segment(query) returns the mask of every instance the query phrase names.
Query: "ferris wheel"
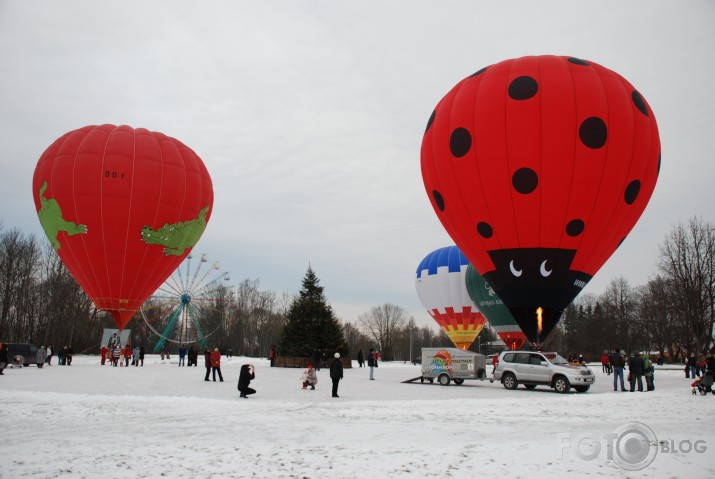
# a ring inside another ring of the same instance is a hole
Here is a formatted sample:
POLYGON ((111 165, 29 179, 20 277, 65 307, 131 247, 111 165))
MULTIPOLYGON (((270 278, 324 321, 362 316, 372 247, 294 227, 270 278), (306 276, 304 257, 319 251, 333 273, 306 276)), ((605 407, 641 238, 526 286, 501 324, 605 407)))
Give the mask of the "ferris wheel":
POLYGON ((191 253, 154 294, 140 307, 144 325, 160 338, 154 348, 154 352, 158 352, 165 348, 167 342, 182 345, 196 343, 204 350, 207 346, 207 339, 221 327, 231 295, 231 288, 225 284, 231 279, 229 273, 221 271, 218 261, 209 264, 206 254, 202 254, 197 262, 191 253))

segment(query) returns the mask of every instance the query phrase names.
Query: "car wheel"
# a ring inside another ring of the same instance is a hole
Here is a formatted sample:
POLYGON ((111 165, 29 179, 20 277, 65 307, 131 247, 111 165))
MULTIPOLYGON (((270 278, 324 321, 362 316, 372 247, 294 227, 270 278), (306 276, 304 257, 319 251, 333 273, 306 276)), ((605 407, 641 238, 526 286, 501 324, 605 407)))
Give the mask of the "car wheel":
POLYGON ((527 389, 532 390, 537 386, 534 384, 524 384, 524 387, 527 389))
POLYGON ((574 386, 574 388, 577 392, 581 393, 586 392, 590 389, 590 385, 585 385, 587 386, 574 386))
POLYGON ((508 389, 512 390, 517 388, 518 386, 518 381, 517 381, 515 376, 511 373, 505 373, 502 379, 502 382, 505 388, 508 389))
POLYGON ((446 386, 448 386, 450 383, 450 379, 449 375, 443 373, 438 377, 438 381, 441 385, 446 386))
POLYGON ((569 392, 571 386, 568 380, 563 376, 556 376, 553 381, 553 386, 556 391, 560 393, 565 393, 569 392))
POLYGON ((454 381, 455 384, 458 385, 462 385, 464 381, 464 379, 459 378, 455 378, 454 381))

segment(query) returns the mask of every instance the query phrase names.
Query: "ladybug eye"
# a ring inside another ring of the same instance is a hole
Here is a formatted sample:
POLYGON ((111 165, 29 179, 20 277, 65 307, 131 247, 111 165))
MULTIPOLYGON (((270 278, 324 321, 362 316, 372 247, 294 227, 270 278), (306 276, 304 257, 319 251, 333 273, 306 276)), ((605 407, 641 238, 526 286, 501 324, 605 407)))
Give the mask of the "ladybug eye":
POLYGON ((546 268, 546 264, 548 260, 544 260, 541 264, 540 268, 540 272, 543 277, 547 277, 551 274, 553 270, 547 270, 546 268))
POLYGON ((520 269, 516 269, 513 259, 511 262, 510 260, 509 267, 511 272, 515 277, 519 277, 522 275, 523 271, 520 269))

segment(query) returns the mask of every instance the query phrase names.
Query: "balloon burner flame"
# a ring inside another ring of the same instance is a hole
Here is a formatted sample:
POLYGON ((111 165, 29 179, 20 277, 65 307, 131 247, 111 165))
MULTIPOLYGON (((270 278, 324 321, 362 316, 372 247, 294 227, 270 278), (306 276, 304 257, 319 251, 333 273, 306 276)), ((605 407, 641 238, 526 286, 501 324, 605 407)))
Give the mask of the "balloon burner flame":
POLYGON ((543 324, 542 319, 542 315, 543 311, 542 307, 538 307, 536 310, 537 318, 537 344, 540 344, 540 337, 542 330, 543 324))

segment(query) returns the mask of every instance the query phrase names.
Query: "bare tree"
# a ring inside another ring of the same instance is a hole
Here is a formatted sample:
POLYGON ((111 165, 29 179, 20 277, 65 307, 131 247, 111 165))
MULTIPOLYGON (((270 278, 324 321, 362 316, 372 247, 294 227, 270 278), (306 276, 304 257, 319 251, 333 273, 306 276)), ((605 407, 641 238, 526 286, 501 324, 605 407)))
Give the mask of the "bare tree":
POLYGON ((404 326, 407 319, 407 315, 406 311, 398 306, 388 303, 381 306, 371 308, 370 313, 364 313, 357 319, 368 335, 372 337, 377 343, 383 358, 390 360, 395 359, 395 345, 399 332, 404 326))
POLYGON ((599 298, 599 303, 603 309, 604 318, 610 323, 614 337, 613 348, 619 347, 629 353, 635 350, 643 336, 643 328, 638 319, 637 312, 638 299, 635 291, 624 277, 620 277, 611 281, 608 288, 599 298))
POLYGON ((658 265, 670 285, 672 293, 673 305, 684 320, 687 345, 689 351, 706 351, 711 347, 713 339, 713 323, 715 315, 715 262, 713 258, 715 251, 715 236, 713 232, 713 225, 693 217, 686 226, 680 224, 672 230, 660 248, 660 255, 658 265))

